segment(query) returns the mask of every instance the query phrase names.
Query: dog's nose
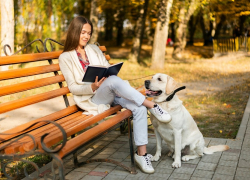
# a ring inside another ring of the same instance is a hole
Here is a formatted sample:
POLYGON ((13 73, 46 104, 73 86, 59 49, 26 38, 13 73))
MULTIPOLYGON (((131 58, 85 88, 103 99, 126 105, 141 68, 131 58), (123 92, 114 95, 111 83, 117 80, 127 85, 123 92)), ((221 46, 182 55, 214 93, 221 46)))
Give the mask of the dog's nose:
POLYGON ((149 89, 150 81, 151 80, 145 80, 145 88, 148 89, 149 89))

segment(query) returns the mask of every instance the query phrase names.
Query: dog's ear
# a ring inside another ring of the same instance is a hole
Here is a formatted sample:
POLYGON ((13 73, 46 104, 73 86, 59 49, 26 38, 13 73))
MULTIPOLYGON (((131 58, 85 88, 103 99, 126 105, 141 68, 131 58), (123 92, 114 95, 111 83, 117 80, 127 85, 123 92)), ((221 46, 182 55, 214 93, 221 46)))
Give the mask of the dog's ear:
POLYGON ((169 94, 174 91, 177 85, 177 83, 173 78, 169 76, 167 82, 166 87, 165 91, 166 89, 166 94, 169 94))

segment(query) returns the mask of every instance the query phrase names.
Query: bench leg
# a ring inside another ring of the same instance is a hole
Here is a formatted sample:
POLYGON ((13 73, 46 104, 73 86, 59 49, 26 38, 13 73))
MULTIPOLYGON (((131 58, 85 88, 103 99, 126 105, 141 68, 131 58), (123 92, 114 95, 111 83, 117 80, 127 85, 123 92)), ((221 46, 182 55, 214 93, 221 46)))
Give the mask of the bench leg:
POLYGON ((131 122, 132 118, 129 118, 127 119, 128 123, 128 130, 129 142, 130 148, 131 164, 131 172, 129 173, 133 174, 137 174, 136 168, 135 168, 134 153, 133 138, 132 125, 131 127, 132 121, 131 122))
MULTIPOLYGON (((77 168, 79 163, 78 160, 77 155, 77 151, 73 153, 73 159, 75 168, 76 166, 77 168)), ((75 134, 70 137, 72 138, 76 137, 75 136, 75 134)))
POLYGON ((78 162, 77 157, 77 153, 74 153, 73 155, 74 159, 74 163, 75 167, 80 167, 89 163, 96 162, 102 162, 111 163, 121 167, 125 169, 131 173, 132 174, 137 174, 136 168, 135 167, 134 154, 133 139, 132 128, 131 123, 132 117, 125 119, 126 123, 127 121, 128 127, 128 131, 129 141, 130 149, 131 163, 131 167, 128 167, 123 164, 120 162, 110 159, 92 159, 82 162, 78 162))
POLYGON ((56 176, 57 173, 54 165, 55 163, 58 169, 58 173, 59 177, 60 180, 65 180, 64 168, 62 159, 57 155, 55 154, 50 155, 53 157, 51 171, 52 169, 53 179, 58 179, 56 178, 57 174, 56 176))

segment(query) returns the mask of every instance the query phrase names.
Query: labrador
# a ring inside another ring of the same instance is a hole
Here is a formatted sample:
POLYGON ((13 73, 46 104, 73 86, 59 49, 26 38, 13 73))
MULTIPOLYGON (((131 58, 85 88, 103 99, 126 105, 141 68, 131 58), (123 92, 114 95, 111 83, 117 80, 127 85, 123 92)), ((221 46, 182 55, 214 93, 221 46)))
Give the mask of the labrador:
POLYGON ((165 123, 161 122, 155 117, 151 114, 150 118, 154 128, 157 144, 156 153, 151 159, 151 161, 158 161, 161 155, 162 141, 163 139, 168 146, 170 150, 169 156, 172 155, 175 161, 172 163, 172 167, 177 168, 181 168, 181 160, 186 161, 200 157, 206 154, 211 154, 218 151, 224 151, 229 149, 229 146, 225 145, 219 145, 215 146, 205 147, 205 142, 202 134, 199 130, 196 123, 190 114, 187 110, 183 105, 182 102, 175 93, 185 88, 186 87, 177 88, 177 82, 171 77, 165 74, 158 73, 153 76, 151 80, 145 80, 146 95, 149 97, 153 97, 153 101, 157 103, 165 110, 170 113, 172 119, 169 123, 165 123), (189 147, 189 152, 181 158, 181 151, 187 148, 185 147, 189 147))

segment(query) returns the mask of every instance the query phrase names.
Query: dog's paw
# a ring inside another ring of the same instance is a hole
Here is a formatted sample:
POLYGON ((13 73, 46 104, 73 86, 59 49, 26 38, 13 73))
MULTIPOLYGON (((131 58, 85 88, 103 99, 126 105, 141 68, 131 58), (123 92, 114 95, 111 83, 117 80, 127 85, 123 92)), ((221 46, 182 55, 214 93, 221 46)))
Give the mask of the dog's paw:
POLYGON ((178 161, 174 161, 172 164, 172 167, 175 168, 180 168, 181 166, 181 161, 179 159, 178 161))
POLYGON ((154 161, 158 161, 160 159, 160 155, 155 154, 157 155, 154 156, 150 158, 152 159, 149 160, 154 161))
POLYGON ((190 160, 188 156, 183 156, 182 159, 182 161, 189 161, 190 160))

